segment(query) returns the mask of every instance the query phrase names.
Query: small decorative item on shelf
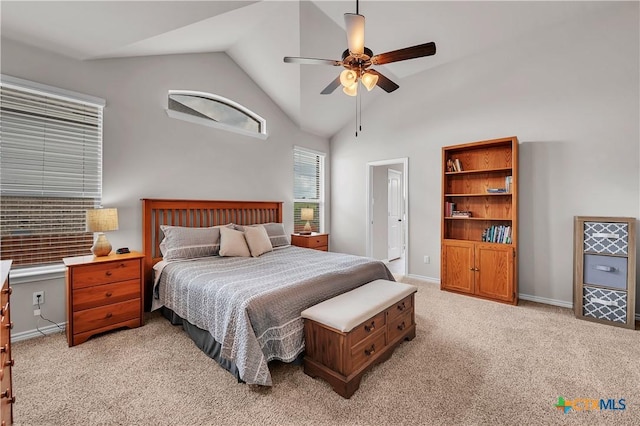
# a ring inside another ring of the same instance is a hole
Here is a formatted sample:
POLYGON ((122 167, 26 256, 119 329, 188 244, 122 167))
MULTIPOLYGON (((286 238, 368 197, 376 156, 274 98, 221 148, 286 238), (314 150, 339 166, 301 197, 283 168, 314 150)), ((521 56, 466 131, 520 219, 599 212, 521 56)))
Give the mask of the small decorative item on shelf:
POLYGON ((454 164, 456 171, 463 171, 463 169, 460 160, 456 158, 454 161, 454 164))
POLYGON ((447 162, 447 172, 454 172, 455 170, 454 164, 452 160, 450 159, 448 159, 447 162))
POLYGON ((505 179, 505 186, 506 192, 511 192, 512 176, 506 176, 505 179))
POLYGON ((456 210, 452 211, 452 217, 471 217, 471 215, 472 215, 470 211, 461 211, 456 210))
POLYGON ((507 188, 487 188, 486 191, 488 193, 506 193, 508 192, 507 188))

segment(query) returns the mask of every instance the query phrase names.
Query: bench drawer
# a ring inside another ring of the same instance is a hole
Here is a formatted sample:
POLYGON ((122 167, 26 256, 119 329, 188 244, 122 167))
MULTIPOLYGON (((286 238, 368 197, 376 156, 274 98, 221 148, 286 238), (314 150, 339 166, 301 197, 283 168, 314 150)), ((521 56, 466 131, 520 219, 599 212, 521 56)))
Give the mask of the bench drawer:
POLYGON ((405 334, 407 329, 413 324, 413 319, 412 310, 402 315, 389 322, 388 331, 388 343, 392 342, 401 335, 405 334))
POLYGON ((387 309, 388 321, 390 322, 394 319, 400 316, 409 311, 413 311, 413 295, 407 297, 396 303, 387 309))
POLYGON ((385 324, 385 316, 384 312, 380 312, 380 313, 363 323, 356 327, 350 332, 351 336, 351 342, 353 346, 354 346, 366 338, 372 335, 377 331, 384 328, 385 324))
POLYGON ((354 346, 351 350, 351 358, 352 366, 349 372, 353 372, 369 361, 373 356, 385 348, 386 342, 384 329, 379 329, 377 333, 364 340, 357 345, 354 346))

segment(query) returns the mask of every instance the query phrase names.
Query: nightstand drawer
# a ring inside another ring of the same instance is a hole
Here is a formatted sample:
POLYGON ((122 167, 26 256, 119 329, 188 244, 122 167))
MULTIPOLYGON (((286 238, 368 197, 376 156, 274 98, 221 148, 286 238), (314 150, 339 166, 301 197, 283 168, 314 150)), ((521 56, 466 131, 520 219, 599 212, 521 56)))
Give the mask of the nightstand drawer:
POLYGON ((328 246, 328 235, 317 235, 319 236, 314 236, 307 238, 307 247, 312 248, 319 248, 324 246, 328 246))
POLYGON ((74 272, 73 287, 75 289, 97 285, 111 283, 128 280, 140 279, 140 261, 135 259, 112 262, 97 263, 75 268, 74 272))
POLYGON ((133 319, 140 317, 140 299, 134 299, 129 301, 114 304, 101 307, 74 312, 73 316, 74 326, 74 334, 80 333, 133 319))
POLYGON ((87 309, 116 303, 132 299, 136 299, 141 297, 140 292, 140 284, 139 280, 131 280, 121 282, 88 287, 77 290, 73 293, 73 307, 74 311, 87 309))

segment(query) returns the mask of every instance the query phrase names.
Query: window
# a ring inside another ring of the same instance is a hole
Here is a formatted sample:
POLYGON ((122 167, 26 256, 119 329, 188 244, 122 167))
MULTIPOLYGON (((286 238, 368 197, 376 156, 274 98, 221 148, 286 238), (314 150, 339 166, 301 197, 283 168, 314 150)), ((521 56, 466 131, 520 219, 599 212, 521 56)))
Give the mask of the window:
POLYGON ((313 209, 313 219, 309 221, 314 232, 322 232, 324 227, 324 162, 325 154, 298 147, 294 147, 294 232, 298 232, 302 231, 307 221, 301 219, 301 208, 309 208, 313 209))
POLYGON ((262 139, 267 139, 266 120, 243 106, 221 96, 202 92, 170 90, 168 96, 168 104, 167 113, 170 117, 234 132, 262 139))
POLYGON ((85 211, 99 206, 101 202, 102 158, 102 120, 103 100, 2 75, 0 82, 0 204, 0 239, 2 259, 12 259, 15 267, 40 266, 60 262, 63 257, 89 254, 94 235, 85 231, 85 211))

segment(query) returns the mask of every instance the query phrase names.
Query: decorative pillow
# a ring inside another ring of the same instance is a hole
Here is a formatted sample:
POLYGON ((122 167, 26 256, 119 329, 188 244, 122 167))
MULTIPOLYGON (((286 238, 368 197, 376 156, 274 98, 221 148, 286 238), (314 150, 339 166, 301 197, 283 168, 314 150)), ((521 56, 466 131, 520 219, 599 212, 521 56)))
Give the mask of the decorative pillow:
POLYGON ((266 229, 262 226, 250 226, 245 228, 244 233, 247 244, 253 257, 257 257, 265 253, 273 250, 272 244, 267 233, 266 229))
POLYGON ((252 257, 249 249, 243 232, 225 227, 219 228, 221 234, 220 241, 220 256, 252 257))
POLYGON ((163 259, 167 261, 177 260, 181 260, 218 255, 220 247, 220 232, 219 228, 196 228, 176 226, 162 225, 160 227, 164 235, 159 247, 163 255, 163 259))
POLYGON ((268 235, 271 242, 273 248, 291 245, 289 237, 285 232, 283 223, 266 223, 266 224, 243 226, 239 225, 235 225, 235 229, 242 231, 249 227, 258 227, 256 226, 264 227, 268 235))

